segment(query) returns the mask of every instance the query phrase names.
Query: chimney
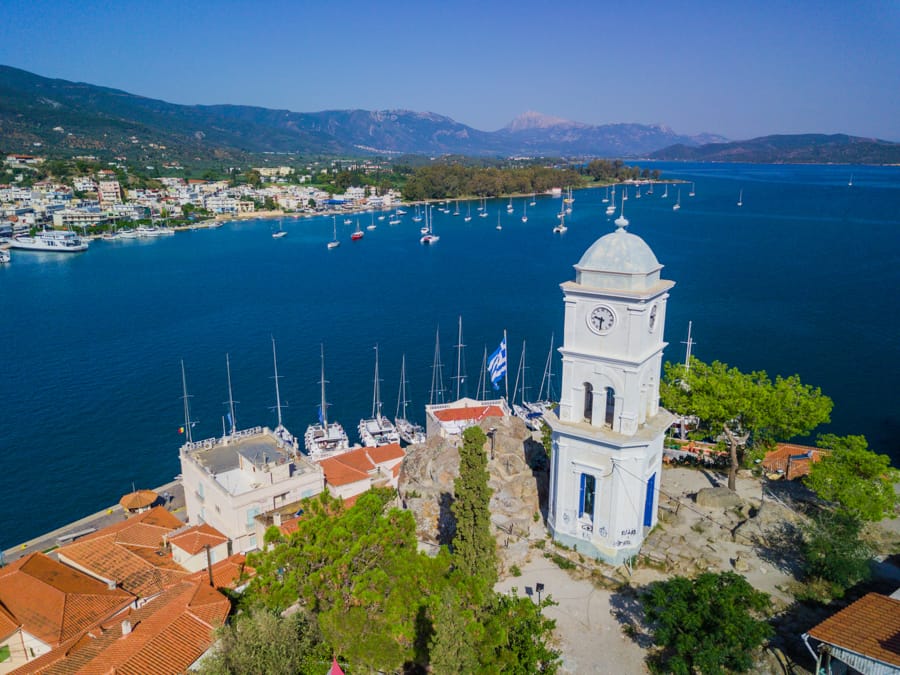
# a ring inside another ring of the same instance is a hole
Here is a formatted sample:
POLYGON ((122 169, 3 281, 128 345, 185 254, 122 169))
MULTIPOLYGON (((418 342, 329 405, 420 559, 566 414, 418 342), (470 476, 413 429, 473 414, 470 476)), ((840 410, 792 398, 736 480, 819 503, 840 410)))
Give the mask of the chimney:
POLYGON ((117 586, 117 582, 113 579, 109 579, 108 581, 107 579, 107 588, 110 590, 116 590, 117 586))
POLYGON ((121 627, 122 637, 126 636, 132 632, 132 625, 129 619, 124 619, 121 623, 121 627))
POLYGON ((212 566, 211 548, 209 544, 205 545, 207 560, 207 566, 209 583, 210 587, 215 588, 212 566))
POLYGON ((279 511, 275 511, 273 514, 273 524, 279 528, 282 524, 282 515, 279 511))

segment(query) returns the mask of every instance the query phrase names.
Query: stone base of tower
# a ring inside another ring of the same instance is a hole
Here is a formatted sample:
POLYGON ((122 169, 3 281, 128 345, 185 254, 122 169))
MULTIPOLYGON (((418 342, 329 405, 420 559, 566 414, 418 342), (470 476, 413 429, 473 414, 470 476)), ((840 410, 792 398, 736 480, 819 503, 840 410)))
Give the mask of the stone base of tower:
POLYGON ((554 531, 553 527, 548 525, 553 541, 565 546, 583 555, 613 566, 618 566, 639 554, 644 539, 626 548, 599 547, 590 541, 559 532, 554 531))

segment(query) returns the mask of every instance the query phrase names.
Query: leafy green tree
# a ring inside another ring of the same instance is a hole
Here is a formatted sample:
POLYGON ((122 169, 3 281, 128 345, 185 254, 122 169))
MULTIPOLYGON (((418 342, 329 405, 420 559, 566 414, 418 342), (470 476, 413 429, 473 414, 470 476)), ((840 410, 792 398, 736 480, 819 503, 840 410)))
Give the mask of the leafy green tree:
POLYGON ((549 596, 537 604, 527 597, 520 597, 514 591, 509 595, 495 593, 483 613, 483 638, 481 642, 480 668, 477 672, 501 675, 531 675, 535 673, 556 673, 560 664, 559 653, 548 645, 556 622, 542 615, 543 608, 555 604, 549 596))
POLYGON ((322 640, 315 622, 300 611, 284 618, 262 609, 238 615, 230 625, 223 626, 218 632, 218 643, 211 655, 200 663, 199 674, 204 675, 319 675, 324 672, 331 659, 331 650, 322 640))
POLYGON ((802 383, 796 374, 785 379, 778 375, 773 383, 764 371, 745 373, 716 360, 709 365, 692 357, 689 370, 682 364, 666 363, 660 393, 663 405, 675 413, 683 415, 696 415, 701 421, 702 433, 713 438, 724 436, 730 452, 731 461, 727 486, 734 491, 739 460, 739 452, 748 442, 765 443, 774 440, 787 440, 795 436, 807 434, 818 425, 829 421, 833 402, 818 389, 802 383))
POLYGON ((464 575, 490 589, 497 580, 496 543, 490 529, 490 513, 489 506, 491 491, 488 485, 487 456, 484 448, 487 438, 484 432, 477 426, 468 428, 463 434, 463 442, 460 452, 460 470, 454 486, 454 499, 451 509, 455 519, 456 528, 452 544, 454 566, 464 575))
POLYGON ((803 530, 802 552, 804 557, 804 572, 808 578, 821 579, 831 584, 833 596, 840 597, 846 589, 869 578, 872 551, 860 538, 861 522, 851 513, 841 510, 819 512, 803 530))
POLYGON ((880 455, 870 450, 864 435, 850 435, 841 437, 831 434, 820 435, 817 446, 828 451, 821 460, 813 464, 804 483, 826 501, 835 502, 861 520, 876 521, 886 517, 895 517, 894 511, 900 503, 900 498, 894 490, 894 484, 900 480, 900 472, 890 466, 890 458, 886 455, 880 455))
POLYGON ((640 597, 646 619, 650 625, 655 643, 662 648, 651 663, 653 671, 690 675, 698 672, 704 675, 720 674, 728 671, 745 672, 752 666, 752 653, 773 632, 770 624, 755 617, 770 608, 769 595, 756 590, 742 577, 732 572, 718 573, 705 573, 692 580, 684 577, 675 577, 669 580, 652 584, 640 597))
POLYGON ((448 586, 440 596, 434 596, 431 611, 432 624, 434 633, 429 644, 430 668, 436 675, 478 672, 478 644, 481 640, 483 631, 476 618, 474 609, 468 605, 466 596, 452 586, 448 586))

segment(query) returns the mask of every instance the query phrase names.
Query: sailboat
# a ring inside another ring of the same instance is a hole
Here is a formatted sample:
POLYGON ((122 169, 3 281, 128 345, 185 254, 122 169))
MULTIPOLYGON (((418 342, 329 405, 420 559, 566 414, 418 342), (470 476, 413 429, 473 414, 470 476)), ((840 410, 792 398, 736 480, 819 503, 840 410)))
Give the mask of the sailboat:
POLYGON ((327 245, 327 249, 332 249, 340 246, 340 242, 337 238, 336 231, 336 216, 333 216, 333 238, 327 245))
POLYGON ((368 225, 366 229, 370 231, 376 229, 376 226, 374 220, 374 213, 372 213, 371 216, 371 221, 369 225, 368 225))
POLYGON ((486 210, 486 197, 482 197, 481 200, 480 204, 477 208, 477 211, 481 212, 486 210))
POLYGON ((498 210, 498 217, 497 224, 494 228, 499 231, 502 230, 502 225, 500 221, 501 215, 501 213, 499 209, 498 210))
POLYGON ((540 419, 541 413, 533 410, 525 400, 527 387, 526 388, 525 375, 526 367, 525 363, 526 343, 523 339, 523 345, 516 377, 514 388, 512 407, 514 414, 522 420, 530 430, 538 430, 541 425, 540 419), (518 397, 518 403, 515 401, 518 397))
POLYGON ((737 204, 738 207, 742 207, 743 203, 742 197, 743 193, 743 192, 742 188, 739 193, 739 198, 737 204))
POLYGON ((521 219, 523 223, 527 223, 528 219, 527 212, 527 204, 523 202, 523 214, 521 219))
POLYGON ((558 403, 554 394, 552 382, 553 372, 552 373, 553 355, 554 335, 552 333, 551 338, 550 345, 537 401, 528 405, 534 411, 548 412, 558 403))
POLYGON ((676 202, 673 206, 673 211, 677 211, 681 208, 680 201, 680 187, 677 192, 677 197, 676 202))
POLYGON ((688 196, 690 197, 694 197, 695 195, 695 185, 693 181, 691 184, 691 188, 688 196))
POLYGON ((471 211, 471 204, 468 200, 467 203, 467 214, 464 219, 464 222, 469 222, 472 220, 471 211))
MULTIPOLYGON (((237 428, 235 410, 235 405, 236 401, 234 401, 232 387, 230 371, 230 358, 228 353, 226 353, 226 365, 228 386, 229 400, 226 402, 229 407, 228 412, 226 416, 229 423, 230 431, 230 435, 233 439, 237 432, 237 428)), ((223 418, 223 439, 227 438, 229 434, 226 429, 225 418, 223 418)))
POLYGON ((358 428, 361 443, 365 447, 376 447, 400 442, 400 437, 393 423, 387 418, 382 415, 382 404, 380 394, 378 347, 376 343, 375 348, 375 366, 372 413, 370 418, 360 420, 358 428))
POLYGON ((439 325, 436 331, 436 335, 434 359, 432 369, 432 381, 429 401, 429 405, 441 404, 445 403, 445 395, 443 381, 443 368, 440 355, 439 334, 439 325))
POLYGON ((453 213, 453 216, 459 216, 460 214, 459 205, 459 201, 455 199, 455 209, 453 213))
POLYGON ((345 225, 349 225, 352 224, 352 219, 348 217, 349 218, 345 218, 343 222, 344 222, 345 225))
POLYGON ((356 241, 362 239, 365 233, 360 229, 360 223, 357 217, 356 225, 356 229, 351 235, 351 240, 356 241))
POLYGON ((636 191, 635 197, 636 199, 640 199, 641 197, 641 189, 640 185, 638 185, 636 191))
POLYGON ((190 446, 192 443, 192 429, 194 422, 191 418, 189 399, 190 397, 187 392, 185 369, 183 359, 181 362, 181 366, 183 385, 183 400, 185 421, 183 426, 186 441, 186 445, 190 446))
POLYGON ((433 217, 428 208, 426 208, 426 225, 423 229, 425 232, 420 239, 420 244, 431 244, 435 243, 439 240, 439 236, 433 234, 433 217))
POLYGON ((298 451, 296 440, 292 434, 284 427, 282 419, 282 410, 283 406, 280 399, 279 378, 277 367, 277 357, 274 337, 272 336, 273 359, 276 401, 275 409, 277 414, 277 424, 274 430, 275 436, 298 451))
POLYGON ((608 216, 614 215, 615 211, 615 185, 612 186, 611 196, 609 202, 609 207, 608 205, 604 213, 608 216))
MULTIPOLYGON (((416 207, 416 211, 412 219, 413 222, 420 222, 424 219, 423 218, 421 214, 421 207, 417 203, 416 207)), ((383 215, 381 218, 383 219, 383 215)))
POLYGON ((324 345, 320 345, 321 357, 321 401, 319 407, 319 423, 309 425, 304 436, 305 448, 308 455, 314 459, 320 458, 327 453, 336 454, 349 449, 349 440, 342 426, 336 422, 329 424, 327 412, 328 404, 326 400, 325 389, 324 354, 324 345))
POLYGON ((663 195, 661 195, 661 198, 664 199, 668 198, 668 183, 666 183, 663 195))
POLYGON ((601 199, 602 203, 609 203, 609 186, 607 186, 606 193, 604 197, 601 199))
POLYGON ((423 427, 410 421, 407 414, 407 407, 409 402, 406 395, 405 353, 402 357, 401 366, 400 387, 398 393, 397 409, 394 422, 397 432, 401 440, 406 443, 411 445, 424 443, 426 440, 426 435, 423 427))
POLYGON ((464 351, 462 324, 462 317, 460 316, 458 320, 458 342, 456 346, 457 350, 457 363, 456 374, 452 379, 456 380, 455 395, 455 399, 459 401, 463 393, 462 386, 466 379, 464 351))
POLYGON ((272 237, 277 239, 278 238, 282 238, 287 235, 287 231, 283 230, 282 226, 282 222, 283 221, 279 220, 278 229, 272 233, 272 237))
POLYGON ((507 211, 508 213, 512 213, 514 209, 513 204, 513 200, 511 196, 507 207, 507 211))
POLYGON ((553 229, 553 233, 559 233, 561 234, 566 232, 568 228, 565 224, 565 211, 563 208, 559 214, 558 213, 559 222, 553 229))
POLYGON ((390 225, 396 225, 401 223, 400 215, 400 211, 401 210, 397 209, 394 214, 394 215, 389 218, 388 223, 390 225))
POLYGON ((853 183, 853 173, 851 173, 850 178, 848 183, 848 187, 852 187, 853 183))
POLYGON ((536 193, 532 193, 531 201, 530 201, 528 205, 533 207, 534 206, 536 205, 536 193))

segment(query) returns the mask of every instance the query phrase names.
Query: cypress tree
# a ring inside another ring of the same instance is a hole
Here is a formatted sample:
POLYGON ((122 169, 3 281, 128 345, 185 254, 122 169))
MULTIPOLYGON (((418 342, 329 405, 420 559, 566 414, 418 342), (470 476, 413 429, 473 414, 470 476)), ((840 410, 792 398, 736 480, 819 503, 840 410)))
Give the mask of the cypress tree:
POLYGON ((491 533, 489 504, 491 493, 488 484, 487 458, 484 448, 487 439, 485 433, 478 427, 471 427, 464 432, 462 446, 460 450, 460 473, 454 485, 455 497, 451 509, 456 522, 456 529, 452 544, 454 566, 464 575, 474 580, 482 581, 487 589, 491 589, 497 580, 497 565, 495 541, 491 533))

